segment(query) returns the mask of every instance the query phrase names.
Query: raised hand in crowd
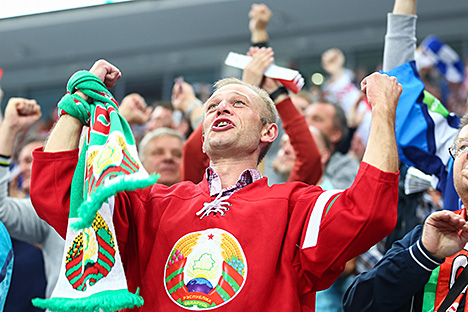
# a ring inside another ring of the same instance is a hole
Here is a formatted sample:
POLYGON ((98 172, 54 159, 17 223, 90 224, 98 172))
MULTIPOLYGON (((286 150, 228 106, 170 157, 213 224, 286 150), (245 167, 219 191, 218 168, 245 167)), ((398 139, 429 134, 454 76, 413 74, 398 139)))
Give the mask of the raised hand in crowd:
POLYGON ((434 257, 441 259, 451 256, 462 249, 468 241, 468 224, 462 215, 456 214, 447 210, 435 212, 428 217, 424 223, 422 235, 421 239, 424 246, 434 257))
MULTIPOLYGON (((11 98, 8 103, 5 109, 5 117, 3 122, 0 127, 0 155, 6 156, 10 157, 13 153, 14 146, 17 135, 23 130, 35 123, 42 115, 40 107, 35 100, 31 100, 22 98, 11 98)), ((11 197, 22 198, 26 197, 25 190, 21 190, 18 185, 18 175, 11 182, 9 191, 11 197)), ((28 171, 28 173, 23 176, 23 179, 29 179, 29 172, 29 171, 22 167, 31 162, 20 161, 20 170, 28 171)), ((30 157, 30 155, 23 156, 21 153, 20 159, 30 157)), ((22 185, 26 186, 27 182, 22 185)), ((29 186, 27 188, 29 191, 29 186)))
MULTIPOLYGON (((256 47, 251 47, 246 55, 252 56, 252 60, 244 69, 242 79, 243 81, 263 89, 270 94, 276 90, 282 85, 274 79, 270 78, 264 76, 264 73, 267 69, 274 61, 274 52, 271 48, 263 47, 262 48, 256 47)), ((284 93, 273 99, 275 103, 279 103, 287 97, 287 93, 284 93)))
POLYGON ((119 109, 120 114, 124 117, 129 124, 138 124, 140 125, 146 123, 150 118, 152 112, 152 108, 147 106, 145 99, 141 95, 136 93, 133 93, 128 95, 123 98, 120 104, 119 109))
POLYGON ((390 77, 386 74, 374 73, 362 80, 361 85, 361 89, 366 95, 369 103, 373 109, 381 109, 389 113, 394 113, 390 116, 393 121, 394 119, 395 111, 398 103, 399 97, 402 91, 402 86, 398 82, 395 77, 390 77))
MULTIPOLYGON (((113 87, 117 81, 121 78, 121 73, 119 69, 104 59, 99 59, 101 60, 96 61, 90 69, 89 72, 95 75, 104 83, 107 88, 113 87)), ((85 94, 80 91, 75 92, 85 100, 89 99, 85 94)), ((69 116, 69 117, 74 118, 69 116)))
POLYGON ((122 75, 119 69, 110 63, 105 60, 101 59, 94 63, 89 72, 94 74, 105 84, 108 89, 114 86, 116 82, 120 79, 122 75))
MULTIPOLYGON (((14 142, 15 137, 18 132, 28 127, 37 121, 42 115, 40 107, 35 100, 31 100, 22 98, 11 98, 6 106, 4 114, 4 121, 1 126, 1 135, 12 147, 14 142)), ((11 153, 10 145, 5 145, 6 141, 4 141, 0 145, 0 154, 5 154, 1 151, 8 150, 7 154, 11 153)))
POLYGON ((176 110, 182 111, 187 116, 190 121, 191 125, 193 129, 197 128, 201 122, 203 118, 203 111, 202 102, 196 96, 193 87, 188 83, 180 79, 176 79, 176 81, 173 87, 171 100, 174 108, 176 110))
POLYGON ((268 34, 266 29, 270 20, 272 16, 271 10, 264 4, 253 4, 249 13, 249 27, 251 34, 251 43, 264 43, 268 41, 268 34))
MULTIPOLYGON (((80 120, 67 114, 65 114, 59 118, 49 137, 43 151, 54 152, 72 150, 78 148, 78 147, 83 125, 80 120)), ((120 70, 110 63, 102 59, 95 62, 89 71, 89 72, 94 74, 108 87, 114 86, 117 81, 121 76, 120 70)), ((88 98, 80 90, 75 92, 85 100, 88 98)))
MULTIPOLYGON (((264 47, 260 48, 251 46, 247 54, 253 58, 245 68, 244 67, 242 78, 243 81, 255 86, 260 87, 264 84, 265 76, 264 78, 264 73, 267 69, 274 61, 274 52, 271 47, 266 48, 264 47)), ((268 87, 268 81, 266 87, 268 87)), ((275 89, 278 87, 276 85, 275 89)), ((265 91, 269 92, 268 90, 265 91)))
POLYGON ((179 110, 183 112, 186 112, 190 105, 192 103, 198 100, 195 94, 193 87, 189 83, 182 81, 177 80, 173 87, 171 100, 173 106, 175 110, 179 110))
POLYGON ((395 77, 390 77, 386 74, 374 73, 364 78, 361 84, 361 90, 366 94, 368 101, 372 108, 372 124, 366 151, 362 160, 384 171, 393 172, 398 172, 398 156, 396 146, 394 143, 395 137, 394 130, 396 109, 400 95, 402 91, 402 87, 395 77), (382 138, 391 138, 392 143, 387 146, 382 146, 382 138))

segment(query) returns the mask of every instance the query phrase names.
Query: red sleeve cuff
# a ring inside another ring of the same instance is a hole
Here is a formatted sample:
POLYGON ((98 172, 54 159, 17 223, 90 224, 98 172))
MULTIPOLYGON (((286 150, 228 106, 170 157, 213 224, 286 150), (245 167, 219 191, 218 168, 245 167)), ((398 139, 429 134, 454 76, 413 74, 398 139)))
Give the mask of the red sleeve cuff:
POLYGON ((38 147, 40 148, 36 148, 33 152, 33 157, 35 161, 42 161, 61 160, 65 160, 78 159, 79 151, 79 149, 75 149, 67 151, 51 152, 45 152, 43 151, 43 147, 38 147))
POLYGON ((361 164, 359 168, 358 175, 360 175, 366 172, 366 175, 374 178, 377 180, 385 181, 390 182, 397 182, 398 184, 399 178, 399 171, 395 172, 386 172, 381 170, 376 167, 365 162, 361 162, 361 164))

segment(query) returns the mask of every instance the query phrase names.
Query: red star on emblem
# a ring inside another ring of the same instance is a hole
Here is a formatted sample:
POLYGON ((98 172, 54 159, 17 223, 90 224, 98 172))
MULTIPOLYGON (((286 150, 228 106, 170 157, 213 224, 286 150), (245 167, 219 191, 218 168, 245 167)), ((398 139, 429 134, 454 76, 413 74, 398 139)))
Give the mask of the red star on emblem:
POLYGON ((213 240, 214 236, 213 234, 209 234, 208 237, 209 240, 213 240))

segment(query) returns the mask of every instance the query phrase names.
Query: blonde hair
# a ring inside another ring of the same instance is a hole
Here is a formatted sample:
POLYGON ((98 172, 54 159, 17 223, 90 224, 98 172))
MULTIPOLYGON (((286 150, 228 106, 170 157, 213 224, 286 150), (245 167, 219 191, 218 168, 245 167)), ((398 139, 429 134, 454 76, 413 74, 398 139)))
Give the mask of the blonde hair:
POLYGON ((263 124, 272 123, 276 123, 278 119, 278 115, 275 104, 266 91, 260 88, 242 81, 236 78, 225 78, 218 81, 214 84, 214 92, 227 85, 236 84, 244 86, 252 90, 258 95, 265 105, 262 109, 262 116, 261 116, 263 124))
MULTIPOLYGON (((247 83, 236 78, 225 78, 218 81, 214 84, 214 92, 227 85, 234 84, 241 85, 246 87, 255 92, 263 103, 261 111, 260 119, 263 125, 272 124, 276 124, 278 120, 278 113, 275 104, 266 91, 256 86, 247 83)), ((257 162, 259 164, 265 156, 270 148, 272 143, 269 143, 260 151, 259 158, 257 162)))

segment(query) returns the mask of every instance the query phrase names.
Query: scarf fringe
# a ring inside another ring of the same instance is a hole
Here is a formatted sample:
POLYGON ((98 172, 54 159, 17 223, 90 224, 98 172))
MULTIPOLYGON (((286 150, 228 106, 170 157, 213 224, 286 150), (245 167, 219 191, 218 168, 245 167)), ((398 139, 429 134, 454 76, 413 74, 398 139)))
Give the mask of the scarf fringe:
POLYGON ((109 184, 104 186, 100 186, 90 197, 87 201, 83 202, 78 209, 78 213, 79 219, 72 223, 71 227, 76 230, 87 228, 91 226, 96 215, 105 201, 119 192, 126 191, 131 191, 148 187, 156 183, 160 175, 151 174, 149 177, 144 179, 140 178, 136 179, 131 176, 125 176, 124 178, 111 180, 109 184))
POLYGON ((106 291, 95 294, 88 297, 75 299, 71 298, 57 298, 46 299, 36 298, 32 300, 32 303, 36 308, 47 309, 54 312, 93 312, 97 311, 108 312, 116 311, 123 309, 142 306, 144 302, 143 298, 139 294, 139 290, 138 288, 135 294, 134 294, 125 290, 120 290, 106 291))

